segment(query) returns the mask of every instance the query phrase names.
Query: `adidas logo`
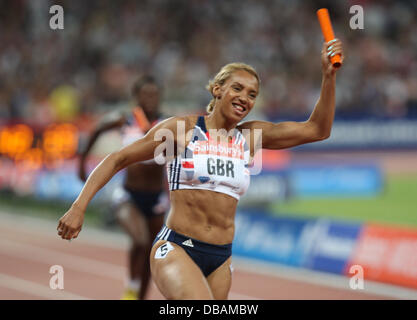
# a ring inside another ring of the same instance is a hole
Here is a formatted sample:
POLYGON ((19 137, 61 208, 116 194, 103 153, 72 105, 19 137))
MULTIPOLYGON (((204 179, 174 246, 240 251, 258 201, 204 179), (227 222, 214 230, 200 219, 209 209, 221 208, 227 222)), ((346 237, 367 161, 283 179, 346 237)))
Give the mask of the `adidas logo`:
POLYGON ((192 243, 191 239, 189 239, 183 242, 182 243, 182 244, 190 247, 194 247, 193 243, 192 243))

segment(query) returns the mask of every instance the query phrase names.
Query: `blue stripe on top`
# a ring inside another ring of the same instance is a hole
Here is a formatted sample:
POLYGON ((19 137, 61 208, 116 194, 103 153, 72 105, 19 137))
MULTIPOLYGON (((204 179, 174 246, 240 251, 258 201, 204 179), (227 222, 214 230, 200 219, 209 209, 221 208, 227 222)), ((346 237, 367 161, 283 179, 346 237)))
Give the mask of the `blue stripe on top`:
POLYGON ((204 132, 206 133, 207 131, 206 125, 205 123, 204 116, 199 116, 197 123, 197 127, 198 125, 203 131, 204 132))

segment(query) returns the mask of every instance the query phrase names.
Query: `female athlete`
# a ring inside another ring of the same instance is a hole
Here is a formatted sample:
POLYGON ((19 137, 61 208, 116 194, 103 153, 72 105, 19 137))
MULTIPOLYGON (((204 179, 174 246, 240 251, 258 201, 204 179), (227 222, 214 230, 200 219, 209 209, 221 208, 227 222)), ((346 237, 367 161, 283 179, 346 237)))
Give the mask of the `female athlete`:
POLYGON ((163 153, 166 157, 171 206, 165 225, 156 237, 150 255, 152 277, 162 294, 168 299, 227 299, 231 284, 231 256, 234 233, 234 219, 238 198, 248 189, 250 174, 248 168, 259 144, 264 149, 282 149, 329 138, 335 111, 335 86, 337 69, 330 63, 330 57, 336 54, 343 56, 342 42, 336 39, 323 44, 321 57, 322 73, 321 94, 309 119, 304 122, 288 122, 274 123, 262 121, 241 122, 254 106, 259 90, 260 81, 256 71, 248 65, 235 63, 224 66, 207 87, 213 96, 208 108, 208 115, 200 117, 196 116, 174 117, 161 122, 149 131, 145 137, 106 157, 93 171, 80 194, 58 224, 58 235, 65 239, 76 238, 81 230, 86 208, 93 196, 120 170, 136 162, 150 159, 163 153))
MULTIPOLYGON (((127 233, 132 241, 129 251, 129 274, 126 283, 126 290, 121 298, 126 300, 144 299, 146 295, 150 277, 149 258, 152 242, 156 235, 163 225, 165 212, 168 208, 168 201, 164 201, 167 197, 164 188, 164 167, 152 161, 132 164, 126 170, 123 188, 116 189, 113 197, 111 210, 115 212, 116 219, 119 224, 127 233)), ((130 112, 117 111, 106 116, 92 133, 81 155, 79 169, 79 178, 86 182, 86 160, 90 151, 101 134, 107 131, 118 129, 122 135, 122 142, 125 146, 143 137, 149 129, 159 121, 159 100, 160 90, 154 78, 148 75, 143 75, 133 84, 132 95, 137 104, 130 112)))

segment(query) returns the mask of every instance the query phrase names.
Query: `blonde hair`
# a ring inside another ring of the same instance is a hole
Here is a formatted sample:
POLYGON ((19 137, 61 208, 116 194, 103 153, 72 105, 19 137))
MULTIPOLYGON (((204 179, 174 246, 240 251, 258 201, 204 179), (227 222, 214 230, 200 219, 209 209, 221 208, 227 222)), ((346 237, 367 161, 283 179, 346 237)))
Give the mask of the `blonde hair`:
POLYGON ((213 94, 213 89, 216 84, 222 86, 230 77, 235 71, 243 70, 255 76, 259 85, 260 80, 258 75, 256 71, 252 66, 242 63, 236 62, 238 63, 230 63, 222 67, 222 68, 212 80, 210 80, 206 88, 213 96, 211 100, 206 109, 207 113, 211 113, 214 109, 215 103, 215 98, 213 94))

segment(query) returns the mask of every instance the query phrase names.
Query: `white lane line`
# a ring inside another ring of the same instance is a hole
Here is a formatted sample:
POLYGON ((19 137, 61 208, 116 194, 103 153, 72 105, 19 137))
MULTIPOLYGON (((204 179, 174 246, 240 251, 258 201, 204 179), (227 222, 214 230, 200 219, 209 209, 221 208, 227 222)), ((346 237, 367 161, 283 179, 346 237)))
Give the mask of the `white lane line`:
POLYGON ((51 266, 56 264, 61 265, 65 268, 69 268, 75 270, 95 275, 123 281, 126 275, 127 271, 126 267, 124 267, 83 257, 76 255, 65 253, 55 250, 47 249, 27 244, 20 243, 6 239, 2 239, 0 243, 0 252, 12 256, 32 261, 40 262, 44 264, 48 264, 51 266))
POLYGON ((229 295, 228 299, 231 300, 261 300, 260 298, 246 295, 238 293, 232 292, 230 292, 229 295))
POLYGON ((30 294, 37 297, 55 300, 90 300, 88 298, 65 291, 65 289, 61 290, 54 290, 48 287, 29 281, 1 273, 0 274, 0 286, 3 287, 28 294, 30 294))
POLYGON ((237 270, 241 270, 256 274, 260 274, 277 278, 309 283, 322 286, 335 288, 358 293, 379 295, 385 297, 390 298, 413 300, 417 300, 417 290, 410 289, 382 283, 364 279, 364 290, 354 290, 349 287, 349 277, 339 275, 299 268, 295 268, 258 261, 235 256, 233 258, 233 263, 236 267, 237 270))

